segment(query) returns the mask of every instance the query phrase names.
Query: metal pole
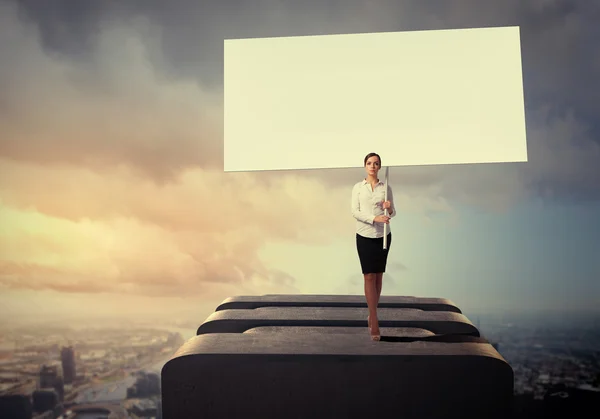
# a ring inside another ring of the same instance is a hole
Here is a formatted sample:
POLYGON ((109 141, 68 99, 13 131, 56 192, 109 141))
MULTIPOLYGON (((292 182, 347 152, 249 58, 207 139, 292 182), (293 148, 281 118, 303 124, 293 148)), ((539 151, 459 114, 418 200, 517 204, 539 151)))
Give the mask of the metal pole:
MULTIPOLYGON (((386 167, 385 174, 385 201, 389 200, 388 199, 388 177, 389 167, 386 167)), ((388 229, 389 225, 386 223, 384 226, 383 248, 385 251, 387 248, 387 241, 388 229)), ((384 211, 385 216, 389 216, 389 213, 387 207, 384 211)))

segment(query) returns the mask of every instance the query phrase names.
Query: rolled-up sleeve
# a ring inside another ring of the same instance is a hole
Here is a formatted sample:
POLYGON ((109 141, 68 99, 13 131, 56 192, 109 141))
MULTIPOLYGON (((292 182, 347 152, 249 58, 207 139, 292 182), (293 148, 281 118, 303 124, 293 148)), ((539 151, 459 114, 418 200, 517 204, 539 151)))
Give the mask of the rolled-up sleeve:
POLYGON ((357 220, 367 224, 373 225, 374 221, 375 215, 369 214, 367 212, 361 211, 360 202, 360 183, 354 186, 352 193, 352 200, 351 209, 353 217, 357 220))
POLYGON ((387 190, 388 196, 388 201, 390 202, 391 206, 390 208, 392 212, 390 218, 392 218, 396 216, 397 212, 395 207, 393 194, 391 186, 388 183, 388 192, 387 190))

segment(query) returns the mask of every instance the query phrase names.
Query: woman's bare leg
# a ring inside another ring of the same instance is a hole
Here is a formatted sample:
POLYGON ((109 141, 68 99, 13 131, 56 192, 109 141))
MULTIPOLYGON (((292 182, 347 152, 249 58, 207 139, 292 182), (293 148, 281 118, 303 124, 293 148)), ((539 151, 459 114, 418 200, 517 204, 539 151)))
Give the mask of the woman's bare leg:
POLYGON ((377 273, 376 276, 376 281, 377 299, 377 303, 379 303, 380 298, 382 290, 382 283, 383 273, 377 273))
POLYGON ((365 295, 369 311, 369 322, 371 326, 371 335, 376 336, 380 334, 378 322, 377 312, 378 298, 376 284, 376 280, 377 274, 371 273, 367 274, 364 274, 364 287, 365 295))

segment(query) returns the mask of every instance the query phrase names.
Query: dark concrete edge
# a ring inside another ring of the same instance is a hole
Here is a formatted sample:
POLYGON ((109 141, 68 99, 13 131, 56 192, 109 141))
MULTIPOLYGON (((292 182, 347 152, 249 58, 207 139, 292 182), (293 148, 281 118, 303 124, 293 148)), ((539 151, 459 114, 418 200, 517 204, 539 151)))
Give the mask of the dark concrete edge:
MULTIPOLYGON (((243 309, 248 310, 266 307, 297 307, 336 308, 367 308, 367 303, 352 303, 348 302, 344 303, 311 303, 277 302, 230 302, 223 303, 216 308, 215 312, 234 309, 239 310, 243 309)), ((428 304, 422 303, 418 304, 398 303, 380 303, 378 308, 413 308, 425 311, 444 311, 462 314, 462 312, 458 307, 446 304, 428 304)))
MULTIPOLYGON (((216 307, 215 312, 233 309, 254 309, 262 307, 324 307, 341 308, 345 307, 350 308, 367 308, 366 302, 332 302, 328 303, 316 302, 305 302, 263 301, 248 301, 257 298, 257 296, 233 296, 225 299, 216 307)), ((453 302, 445 298, 439 298, 427 297, 427 299, 434 299, 439 301, 429 303, 423 302, 413 304, 409 303, 394 303, 386 302, 384 295, 384 300, 380 302, 379 308, 415 308, 427 311, 447 311, 462 314, 460 308, 453 302)), ((302 295, 298 294, 297 296, 306 297, 312 296, 317 297, 340 296, 335 294, 329 295, 302 295)), ((260 297, 275 297, 284 294, 268 294, 260 297)), ((287 297, 293 297, 297 294, 284 295, 287 297)))
MULTIPOLYGON (((211 319, 216 314, 221 314, 225 312, 214 313, 203 323, 196 329, 196 335, 219 333, 211 330, 219 324, 246 322, 250 323, 245 330, 241 328, 234 333, 243 333, 254 328, 267 326, 284 327, 293 327, 297 326, 304 327, 367 327, 367 320, 348 320, 344 319, 334 320, 327 320, 317 319, 313 320, 299 319, 240 319, 222 318, 218 315, 211 319)), ((462 325, 470 331, 464 333, 479 337, 481 336, 479 330, 465 317, 464 319, 442 320, 438 321, 434 320, 423 320, 415 319, 405 320, 406 324, 390 324, 393 320, 380 320, 379 324, 381 328, 388 328, 403 327, 408 328, 413 327, 427 330, 435 334, 431 327, 441 323, 454 323, 462 325), (417 325, 412 325, 409 323, 420 323, 417 325)))
MULTIPOLYGON (((476 350, 476 353, 458 354, 451 356, 488 356, 500 360, 508 365, 508 363, 504 358, 491 344, 487 339, 479 337, 475 337, 467 335, 434 335, 439 339, 423 338, 414 338, 406 342, 401 341, 398 343, 423 342, 447 344, 468 344, 471 351, 476 350)), ((250 341, 256 340, 256 336, 244 334, 234 334, 224 333, 222 334, 214 334, 198 335, 189 339, 171 356, 171 360, 186 354, 201 354, 206 355, 207 353, 201 352, 202 348, 207 347, 212 351, 216 344, 222 344, 222 342, 215 342, 220 336, 230 340, 234 339, 241 344, 250 341)), ((275 336, 264 336, 259 339, 266 343, 270 340, 278 341, 275 336)), ((373 342, 367 340, 361 343, 366 343, 373 344, 372 348, 376 351, 379 343, 373 342)), ((375 353, 374 356, 390 356, 390 353, 375 353)), ((224 353, 218 352, 212 352, 210 354, 221 355, 224 353)), ((358 353, 350 356, 363 356, 364 354, 358 353)), ((317 356, 331 355, 329 354, 311 354, 317 356)), ((299 353, 281 355, 297 356, 299 353)), ((448 346, 443 345, 439 345, 440 350, 448 346)), ((330 337, 325 337, 321 334, 320 339, 327 339, 330 337)), ((345 335, 344 336, 359 336, 359 335, 345 335)), ((235 355, 242 355, 242 353, 238 353, 235 355)), ((310 354, 304 354, 300 353, 302 355, 312 355, 310 354)), ((216 349, 220 351, 220 347, 216 349)))
MULTIPOLYGON (((263 358, 274 358, 284 361, 298 356, 298 354, 271 354, 243 353, 231 354, 209 353, 201 353, 195 352, 191 349, 187 349, 184 345, 165 363, 161 369, 161 381, 163 381, 165 374, 168 374, 171 368, 175 368, 178 373, 181 371, 179 364, 184 363, 195 357, 200 356, 208 358, 218 359, 228 355, 231 356, 247 358, 249 362, 263 358)), ((483 359, 492 364, 497 364, 499 370, 503 371, 507 374, 514 380, 514 371, 508 362, 499 354, 495 355, 492 351, 488 351, 477 354, 448 354, 434 355, 439 358, 448 357, 463 358, 467 357, 474 358, 483 359)), ((339 358, 346 359, 355 357, 360 358, 370 357, 366 354, 299 354, 304 357, 327 358, 339 358)), ((434 356, 430 354, 413 354, 405 356, 415 357, 424 356, 422 357, 434 356)), ((388 357, 391 355, 380 355, 374 354, 372 358, 383 357, 388 357)))

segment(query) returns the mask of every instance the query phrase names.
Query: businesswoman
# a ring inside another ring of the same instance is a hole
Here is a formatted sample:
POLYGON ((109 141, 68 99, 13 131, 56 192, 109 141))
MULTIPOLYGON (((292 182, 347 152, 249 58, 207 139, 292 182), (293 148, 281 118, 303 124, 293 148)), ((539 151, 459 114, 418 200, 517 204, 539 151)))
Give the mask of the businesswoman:
POLYGON ((388 224, 391 217, 395 216, 395 211, 391 186, 387 185, 388 199, 385 201, 385 183, 378 178, 378 173, 381 167, 381 157, 375 153, 369 153, 364 160, 364 165, 366 172, 366 178, 354 185, 352 193, 352 214, 356 221, 356 246, 364 278, 364 291, 369 311, 368 324, 372 340, 380 341, 380 333, 377 312, 377 308, 381 293, 383 274, 385 270, 392 237, 390 231, 387 236, 387 249, 383 250, 384 224, 388 224), (383 212, 387 208, 389 217, 383 212))

